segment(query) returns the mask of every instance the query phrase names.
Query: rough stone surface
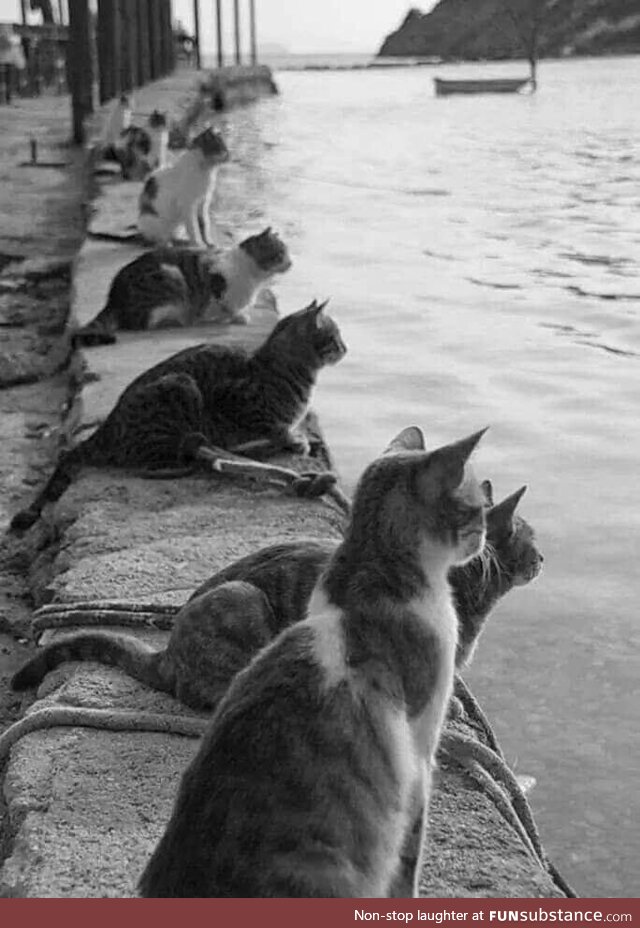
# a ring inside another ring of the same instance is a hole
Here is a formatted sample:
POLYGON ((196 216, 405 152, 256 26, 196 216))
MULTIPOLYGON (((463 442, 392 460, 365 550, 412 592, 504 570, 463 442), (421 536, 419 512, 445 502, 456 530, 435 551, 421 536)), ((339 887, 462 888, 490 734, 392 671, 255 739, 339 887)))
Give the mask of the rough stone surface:
MULTIPOLYGON (((339 517, 328 504, 295 500, 280 493, 205 475, 181 480, 151 481, 116 471, 87 469, 24 540, 25 550, 31 552, 31 586, 36 602, 101 598, 180 603, 213 570, 262 544, 303 535, 339 537, 339 517)), ((129 896, 169 816, 179 779, 198 745, 192 738, 160 734, 58 728, 28 734, 13 747, 3 783, 11 836, 0 878, 0 895, 22 897, 129 896)), ((487 796, 467 778, 446 769, 439 774, 431 813, 430 850, 423 890, 432 896, 548 896, 560 895, 487 796)), ((121 336, 117 345, 85 353, 92 379, 84 388, 77 421, 88 430, 105 415, 129 379, 160 358, 205 338, 202 330, 121 336)), ((194 715, 174 700, 141 686, 118 671, 95 664, 67 665, 52 673, 42 684, 34 710, 52 704, 194 715)), ((86 242, 76 266, 74 319, 86 321, 100 308, 112 271, 136 252, 125 247, 86 242)), ((272 308, 263 306, 246 329, 209 327, 205 337, 257 343, 274 323, 272 308)), ((113 185, 106 184, 95 204, 100 221, 110 222, 113 185)), ((138 94, 137 106, 147 109, 161 102, 152 87, 138 94)), ((160 646, 166 634, 146 631, 141 635, 160 646)), ((113 212, 122 208, 120 194, 113 193, 113 212)), ((64 633, 48 632, 45 641, 64 633)))
MULTIPOLYGON (((82 238, 84 226, 84 204, 87 192, 84 154, 69 148, 70 106, 67 97, 17 100, 0 108, 0 454, 0 528, 3 533, 12 513, 33 493, 33 486, 48 469, 57 450, 57 430, 68 400, 67 374, 61 371, 70 355, 65 330, 69 308, 70 264, 82 238), (59 168, 22 166, 30 158, 29 138, 37 137, 40 160, 65 166, 59 168)), ((27 654, 26 644, 15 637, 28 628, 30 613, 23 567, 9 540, 0 537, 0 730, 17 716, 27 701, 8 689, 8 679, 27 654)), ((2 810, 0 802, 0 856, 2 852, 2 810)))

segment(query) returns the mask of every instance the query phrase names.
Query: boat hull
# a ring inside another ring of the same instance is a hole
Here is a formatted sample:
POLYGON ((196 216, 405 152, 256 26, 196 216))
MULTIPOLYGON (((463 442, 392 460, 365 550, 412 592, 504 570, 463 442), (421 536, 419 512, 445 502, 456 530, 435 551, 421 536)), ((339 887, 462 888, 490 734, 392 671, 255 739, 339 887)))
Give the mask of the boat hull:
POLYGON ((454 80, 434 78, 436 96, 444 96, 456 94, 508 93, 518 92, 529 83, 529 78, 503 79, 454 80))

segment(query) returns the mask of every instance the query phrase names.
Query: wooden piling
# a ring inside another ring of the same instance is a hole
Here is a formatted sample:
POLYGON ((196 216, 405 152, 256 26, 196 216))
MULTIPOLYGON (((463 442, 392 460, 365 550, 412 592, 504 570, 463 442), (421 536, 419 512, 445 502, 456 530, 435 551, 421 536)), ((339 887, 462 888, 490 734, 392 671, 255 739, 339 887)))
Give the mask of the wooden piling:
POLYGON ((195 55, 195 64, 197 69, 201 70, 201 45, 200 22, 200 17, 199 0, 193 0, 194 23, 195 55))
POLYGON ((99 99, 102 104, 115 97, 119 96, 123 89, 121 81, 121 20, 118 0, 98 0, 98 32, 97 37, 100 83, 99 99))
POLYGON ((126 86, 129 91, 139 85, 138 78, 138 56, 137 33, 137 6, 138 0, 124 0, 123 5, 122 27, 123 45, 123 55, 126 61, 125 73, 127 82, 126 86))
POLYGON ((217 49, 217 66, 222 69, 224 62, 224 52, 222 24, 222 8, 221 4, 222 0, 216 0, 216 27, 217 49))
POLYGON ((257 47, 256 24, 255 0, 249 0, 250 39, 250 55, 251 65, 257 65, 257 47))
POLYGON ((120 87, 120 92, 128 92, 132 90, 131 71, 131 62, 130 58, 128 37, 129 15, 128 0, 116 0, 118 12, 119 28, 118 40, 120 75, 119 81, 120 87))
POLYGON ((169 59, 169 45, 172 40, 170 24, 170 0, 168 5, 166 0, 157 0, 159 11, 160 41, 160 76, 164 76, 168 74, 170 70, 169 59), (167 23, 167 10, 169 10, 169 23, 167 23))
POLYGON ((137 23, 137 83, 140 87, 150 81, 151 75, 150 48, 149 19, 149 7, 151 0, 138 0, 136 5, 137 23))
POLYGON ((240 15, 239 0, 233 0, 234 18, 235 57, 236 66, 241 64, 241 50, 240 27, 240 15))
POLYGON ((73 140, 75 144, 83 144, 85 139, 84 121, 86 116, 93 111, 92 86, 91 37, 90 33, 88 0, 69 0, 69 32, 67 48, 67 70, 72 101, 73 140))
POLYGON ((161 55, 160 32, 160 23, 158 13, 158 0, 149 0, 148 7, 148 17, 150 40, 150 49, 151 79, 155 80, 161 76, 161 55))

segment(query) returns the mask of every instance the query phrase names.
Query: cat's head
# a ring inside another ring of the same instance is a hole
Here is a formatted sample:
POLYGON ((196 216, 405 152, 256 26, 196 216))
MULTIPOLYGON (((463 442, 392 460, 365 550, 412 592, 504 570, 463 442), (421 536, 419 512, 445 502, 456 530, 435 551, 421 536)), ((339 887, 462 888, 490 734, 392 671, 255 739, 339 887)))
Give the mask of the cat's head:
POLYGON ((158 130, 163 129, 167 127, 167 121, 166 114, 156 109, 149 116, 148 124, 151 129, 158 130))
POLYGON ((516 513, 516 509, 527 488, 523 487, 494 506, 490 482, 485 480, 484 485, 491 507, 487 511, 487 540, 483 557, 487 563, 488 569, 496 572, 504 584, 511 586, 525 585, 537 577, 541 571, 544 558, 537 546, 534 531, 524 518, 516 513))
POLYGON ((378 537, 382 545, 396 551, 417 552, 420 560, 441 564, 445 567, 465 563, 481 551, 485 540, 485 520, 486 500, 481 486, 470 469, 468 461, 485 430, 430 452, 426 450, 422 431, 414 426, 399 432, 382 455, 366 469, 357 486, 353 503, 352 526, 378 537))
POLYGON ((200 151, 206 162, 211 166, 224 163, 229 160, 229 152, 223 137, 220 132, 209 126, 192 138, 189 147, 200 151))
POLYGON ((292 263, 287 247, 273 230, 269 227, 259 234, 251 236, 242 241, 239 246, 255 263, 262 271, 268 274, 284 273, 290 268, 292 263))
POLYGON ((318 368, 337 363, 346 353, 347 349, 337 324, 325 311, 328 300, 320 304, 315 300, 304 308, 280 319, 272 331, 264 347, 271 351, 276 350, 304 360, 318 368))

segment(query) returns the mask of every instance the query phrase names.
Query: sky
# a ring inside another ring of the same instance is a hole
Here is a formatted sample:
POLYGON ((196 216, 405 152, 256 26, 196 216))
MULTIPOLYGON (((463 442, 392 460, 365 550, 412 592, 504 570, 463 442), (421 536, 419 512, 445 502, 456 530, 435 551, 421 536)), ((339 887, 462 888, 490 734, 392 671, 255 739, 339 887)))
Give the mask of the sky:
MULTIPOLYGON (((264 43, 276 43, 286 47, 289 52, 301 53, 342 51, 349 52, 375 52, 388 33, 396 29, 410 7, 414 5, 426 12, 434 5, 435 0, 369 0, 255 0, 258 41, 264 43)), ((200 0, 202 45, 206 53, 215 49, 214 0, 200 0)), ((192 27, 193 0, 173 0, 174 17, 181 19, 188 28, 192 27)), ((0 21, 20 21, 20 5, 18 0, 0 0, 0 21)), ((227 47, 231 50, 233 0, 223 0, 223 13, 227 47)), ((248 0, 240 0, 241 20, 245 14, 242 32, 245 46, 248 33, 248 0)))

